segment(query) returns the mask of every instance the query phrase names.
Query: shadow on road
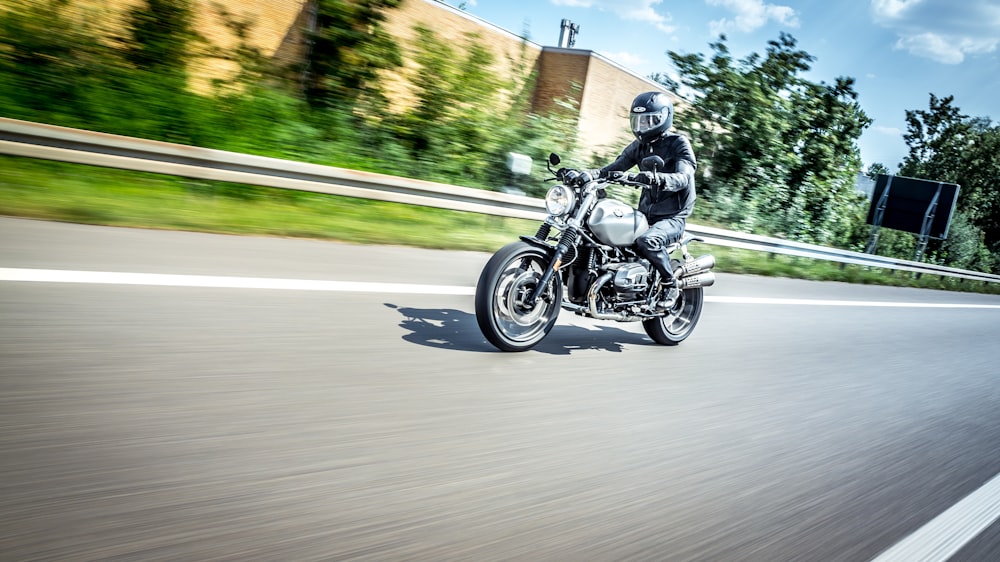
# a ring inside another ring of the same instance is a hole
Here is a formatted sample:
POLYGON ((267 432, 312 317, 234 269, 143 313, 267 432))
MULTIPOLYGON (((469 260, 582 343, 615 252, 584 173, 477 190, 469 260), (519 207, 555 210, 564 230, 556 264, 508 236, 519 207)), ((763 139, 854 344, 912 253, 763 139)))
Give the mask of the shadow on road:
MULTIPOLYGON (((473 314, 454 309, 425 309, 399 306, 391 303, 385 303, 386 307, 396 310, 403 316, 400 326, 410 332, 403 336, 403 340, 416 344, 443 349, 477 352, 500 352, 483 337, 473 314)), ((595 329, 557 324, 545 339, 530 351, 558 355, 568 355, 575 350, 594 350, 616 352, 622 352, 624 345, 654 345, 652 341, 642 335, 607 326, 599 326, 595 329)))

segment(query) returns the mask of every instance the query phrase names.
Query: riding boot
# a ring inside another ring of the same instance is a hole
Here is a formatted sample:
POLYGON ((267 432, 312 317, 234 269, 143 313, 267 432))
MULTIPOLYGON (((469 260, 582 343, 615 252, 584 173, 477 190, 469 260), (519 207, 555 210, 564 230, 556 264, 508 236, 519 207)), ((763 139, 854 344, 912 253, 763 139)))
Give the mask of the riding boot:
POLYGON ((650 262, 651 266, 660 274, 661 284, 661 294, 656 296, 655 307, 661 310, 665 310, 671 308, 678 298, 680 292, 673 274, 670 256, 668 250, 670 243, 678 239, 683 232, 684 226, 684 219, 665 219, 657 222, 636 239, 636 251, 650 262))
POLYGON ((663 261, 651 261, 651 265, 660 273, 661 284, 660 282, 661 292, 656 302, 655 307, 659 310, 667 310, 673 307, 680 293, 673 275, 669 257, 664 250, 657 253, 664 255, 663 261))
POLYGON ((680 293, 673 274, 670 257, 665 248, 661 247, 655 250, 648 247, 644 247, 640 245, 639 249, 644 257, 648 260, 653 268, 659 273, 660 279, 660 288, 659 293, 654 299, 656 309, 661 310, 668 310, 674 305, 680 293))

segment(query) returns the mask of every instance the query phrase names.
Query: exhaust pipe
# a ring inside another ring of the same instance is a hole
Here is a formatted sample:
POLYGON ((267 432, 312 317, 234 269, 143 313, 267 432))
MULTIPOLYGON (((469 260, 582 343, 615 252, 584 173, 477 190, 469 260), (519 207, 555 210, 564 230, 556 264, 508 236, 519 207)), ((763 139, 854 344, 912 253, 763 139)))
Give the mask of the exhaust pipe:
POLYGON ((592 318, 603 320, 609 320, 621 322, 636 320, 641 319, 622 312, 606 313, 602 313, 597 310, 597 297, 601 288, 614 277, 614 272, 607 272, 600 277, 593 283, 588 292, 588 298, 589 312, 592 318))
POLYGON ((711 269, 715 267, 716 263, 715 257, 710 254, 706 254, 683 264, 674 272, 675 277, 680 278, 687 276, 694 275, 711 269))
POLYGON ((692 288, 708 287, 714 285, 716 277, 713 271, 707 271, 702 273, 678 279, 678 287, 682 290, 692 288))
POLYGON ((597 279, 591 286, 588 292, 588 300, 590 315, 596 319, 620 321, 624 320, 625 315, 622 313, 602 313, 598 312, 596 303, 598 293, 603 286, 605 284, 613 278, 614 274, 611 272, 607 272, 597 279))

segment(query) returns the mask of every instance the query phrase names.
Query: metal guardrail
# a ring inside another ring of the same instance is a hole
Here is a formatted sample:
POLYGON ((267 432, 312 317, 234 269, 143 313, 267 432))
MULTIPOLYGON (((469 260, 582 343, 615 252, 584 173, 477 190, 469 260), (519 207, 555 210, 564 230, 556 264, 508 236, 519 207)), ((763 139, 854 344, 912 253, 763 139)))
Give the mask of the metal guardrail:
POLYGON ((0 154, 5 154, 196 178, 323 193, 530 219, 544 218, 544 203, 534 198, 327 166, 108 134, 4 118, 0 118, 0 154))
MULTIPOLYGON (((0 117, 0 154, 37 158, 202 179, 225 181, 278 188, 300 190, 526 219, 541 220, 545 217, 543 201, 535 198, 300 162, 128 137, 23 121, 0 117)), ((859 265, 988 282, 1000 282, 1000 276, 754 235, 688 223, 687 231, 715 245, 859 265)))

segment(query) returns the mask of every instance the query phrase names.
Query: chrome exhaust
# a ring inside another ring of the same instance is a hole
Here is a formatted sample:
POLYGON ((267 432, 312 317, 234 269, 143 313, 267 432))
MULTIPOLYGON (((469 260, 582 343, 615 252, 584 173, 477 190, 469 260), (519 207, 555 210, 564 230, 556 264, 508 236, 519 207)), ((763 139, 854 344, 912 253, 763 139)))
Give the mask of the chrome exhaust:
POLYGON ((637 320, 642 319, 622 312, 602 313, 597 310, 597 300, 598 294, 601 288, 614 277, 614 272, 607 272, 599 277, 591 286, 588 292, 589 313, 592 318, 603 320, 610 320, 622 322, 637 320))
POLYGON ((591 316, 597 319, 621 321, 625 315, 620 313, 599 313, 597 309, 597 297, 600 290, 605 284, 613 278, 614 272, 607 272, 599 277, 591 286, 588 292, 589 311, 591 316))
POLYGON ((715 257, 710 254, 706 254, 688 262, 683 263, 674 273, 676 279, 698 274, 702 272, 710 270, 715 267, 716 263, 715 257))
POLYGON ((696 275, 691 275, 677 280, 678 288, 682 290, 692 288, 708 287, 714 285, 716 277, 713 271, 707 271, 696 275))

